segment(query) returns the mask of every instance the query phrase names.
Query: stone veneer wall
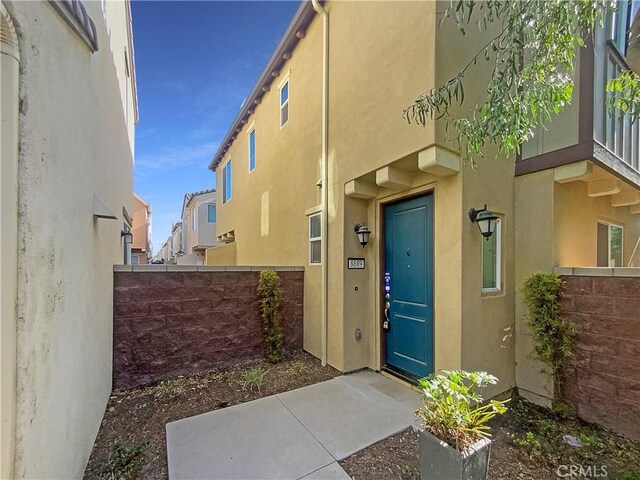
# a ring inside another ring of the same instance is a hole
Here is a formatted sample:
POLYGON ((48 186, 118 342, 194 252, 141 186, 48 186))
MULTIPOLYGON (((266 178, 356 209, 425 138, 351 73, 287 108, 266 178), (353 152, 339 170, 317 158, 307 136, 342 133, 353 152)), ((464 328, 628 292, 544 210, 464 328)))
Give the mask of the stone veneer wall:
POLYGON ((566 283, 564 307, 567 318, 579 326, 573 372, 569 372, 565 389, 565 400, 585 420, 596 423, 633 439, 640 440, 640 269, 576 268, 568 275, 567 269, 558 269, 566 283))
MULTIPOLYGON (((174 376, 263 357, 263 338, 258 300, 256 293, 259 271, 274 267, 216 267, 148 265, 144 266, 114 266, 113 384, 115 388, 125 388, 144 385, 174 376)), ((304 272, 302 267, 276 267, 283 289, 282 322, 286 349, 301 349, 303 338, 303 284, 304 272)))

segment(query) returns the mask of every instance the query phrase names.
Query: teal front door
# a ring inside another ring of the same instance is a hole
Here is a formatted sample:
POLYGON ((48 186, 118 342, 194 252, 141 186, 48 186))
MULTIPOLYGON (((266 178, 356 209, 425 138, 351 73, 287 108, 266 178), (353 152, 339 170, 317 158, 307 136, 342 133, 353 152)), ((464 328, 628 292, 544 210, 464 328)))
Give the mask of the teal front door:
POLYGON ((385 237, 384 304, 385 368, 411 379, 416 379, 434 372, 433 353, 433 196, 430 194, 388 205, 385 210, 385 237))

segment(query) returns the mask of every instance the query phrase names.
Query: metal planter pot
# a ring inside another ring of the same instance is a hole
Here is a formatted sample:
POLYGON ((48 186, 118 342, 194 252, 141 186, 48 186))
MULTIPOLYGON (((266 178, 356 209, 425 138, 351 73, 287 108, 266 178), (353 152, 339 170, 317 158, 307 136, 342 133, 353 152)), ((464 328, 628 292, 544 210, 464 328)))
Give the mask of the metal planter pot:
POLYGON ((421 480, 483 480, 487 479, 491 441, 487 439, 482 439, 462 453, 425 430, 420 430, 418 438, 421 480))

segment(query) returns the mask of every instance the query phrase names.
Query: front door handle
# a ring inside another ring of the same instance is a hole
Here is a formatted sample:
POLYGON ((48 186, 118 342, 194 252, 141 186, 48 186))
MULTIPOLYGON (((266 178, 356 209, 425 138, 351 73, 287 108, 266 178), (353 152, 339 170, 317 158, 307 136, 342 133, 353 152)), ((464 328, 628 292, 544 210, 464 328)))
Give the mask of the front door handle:
POLYGON ((390 329, 389 328, 389 316, 388 312, 390 307, 390 303, 386 301, 384 310, 385 320, 383 323, 383 328, 386 330, 390 329))

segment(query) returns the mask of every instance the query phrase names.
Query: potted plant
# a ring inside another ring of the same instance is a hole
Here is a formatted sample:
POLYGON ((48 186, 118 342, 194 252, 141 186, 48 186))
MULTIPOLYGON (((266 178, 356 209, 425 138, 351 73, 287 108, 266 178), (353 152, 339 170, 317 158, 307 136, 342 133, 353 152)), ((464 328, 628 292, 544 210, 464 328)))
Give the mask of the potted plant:
POLYGON ((485 372, 469 372, 458 370, 438 373, 420 380, 419 384, 423 392, 423 406, 415 412, 424 425, 419 434, 420 469, 422 480, 475 480, 486 479, 489 461, 490 446, 488 421, 496 415, 506 412, 505 401, 492 400, 484 405, 480 390, 485 386, 497 383, 497 378, 485 372))

